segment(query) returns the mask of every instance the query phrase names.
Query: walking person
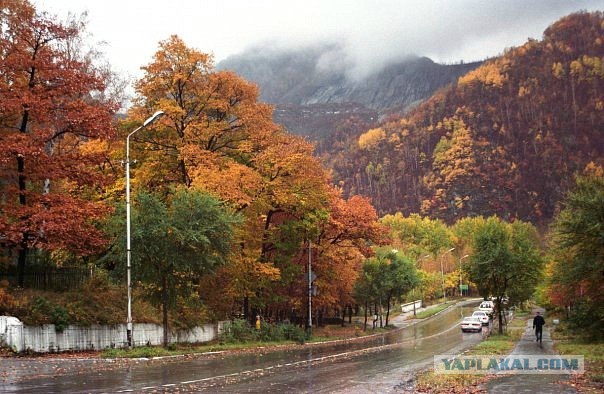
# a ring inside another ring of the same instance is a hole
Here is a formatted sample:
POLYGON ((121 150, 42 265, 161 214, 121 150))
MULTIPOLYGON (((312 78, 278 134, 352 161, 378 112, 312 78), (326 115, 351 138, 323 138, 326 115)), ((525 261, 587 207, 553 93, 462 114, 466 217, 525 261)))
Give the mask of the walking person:
POLYGON ((543 326, 545 325, 545 321, 543 317, 540 313, 538 310, 533 320, 533 329, 535 330, 536 340, 537 342, 542 343, 542 334, 543 326))

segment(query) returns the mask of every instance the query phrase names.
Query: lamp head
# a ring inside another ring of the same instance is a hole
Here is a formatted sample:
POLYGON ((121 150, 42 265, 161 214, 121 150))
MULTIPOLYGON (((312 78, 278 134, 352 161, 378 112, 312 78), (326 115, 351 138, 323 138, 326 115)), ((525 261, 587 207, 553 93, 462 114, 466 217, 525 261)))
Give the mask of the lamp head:
POLYGON ((160 110, 161 111, 156 111, 152 116, 145 120, 144 124, 143 122, 143 127, 145 127, 158 119, 163 115, 164 115, 164 112, 160 110))

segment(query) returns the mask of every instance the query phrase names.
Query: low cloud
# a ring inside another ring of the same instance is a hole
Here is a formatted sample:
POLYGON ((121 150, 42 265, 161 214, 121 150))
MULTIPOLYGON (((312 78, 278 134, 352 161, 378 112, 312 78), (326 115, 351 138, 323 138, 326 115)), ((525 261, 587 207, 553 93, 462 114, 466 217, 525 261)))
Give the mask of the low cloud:
MULTIPOLYGON (((596 10, 602 1, 522 0, 501 1, 460 0, 456 1, 398 1, 348 2, 334 1, 321 3, 329 6, 321 7, 311 0, 306 9, 297 11, 303 14, 292 20, 292 15, 285 15, 279 25, 283 27, 279 33, 268 28, 265 32, 264 43, 270 42, 271 46, 292 49, 314 46, 321 42, 338 44, 322 54, 316 66, 320 70, 345 68, 348 76, 354 79, 362 78, 388 65, 411 55, 427 56, 436 61, 446 63, 469 62, 495 56, 503 52, 505 48, 520 45, 530 38, 540 39, 545 29, 561 17, 581 9, 596 10)), ((256 47, 262 44, 255 42, 256 47)))

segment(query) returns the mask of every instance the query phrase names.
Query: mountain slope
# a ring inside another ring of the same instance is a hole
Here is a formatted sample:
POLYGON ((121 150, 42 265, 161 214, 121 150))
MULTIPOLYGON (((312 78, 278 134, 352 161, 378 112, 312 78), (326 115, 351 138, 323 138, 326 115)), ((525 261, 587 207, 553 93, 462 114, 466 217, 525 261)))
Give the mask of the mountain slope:
POLYGON ((406 213, 419 212, 451 221, 463 216, 496 214, 507 219, 519 218, 545 224, 552 216, 574 173, 583 169, 589 163, 604 164, 604 21, 601 12, 572 14, 547 28, 541 41, 531 40, 459 78, 458 83, 443 90, 415 109, 406 117, 388 122, 354 140, 348 140, 347 151, 333 153, 330 158, 336 181, 342 185, 346 193, 369 195, 380 213, 399 211, 406 213))

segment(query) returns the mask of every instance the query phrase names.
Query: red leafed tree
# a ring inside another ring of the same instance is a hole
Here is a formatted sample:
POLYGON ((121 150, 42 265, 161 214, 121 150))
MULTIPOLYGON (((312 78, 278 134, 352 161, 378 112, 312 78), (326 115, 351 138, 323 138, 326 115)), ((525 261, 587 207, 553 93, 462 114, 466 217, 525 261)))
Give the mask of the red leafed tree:
MULTIPOLYGON (((315 283, 320 290, 314 302, 315 307, 319 309, 336 308, 344 310, 354 302, 352 297, 354 284, 358 277, 364 259, 373 255, 372 246, 385 244, 388 240, 386 228, 378 222, 378 216, 369 199, 361 196, 353 196, 346 200, 341 197, 341 191, 333 188, 331 192, 329 218, 321 228, 319 237, 315 240, 313 246, 318 250, 312 261, 312 270, 318 275, 315 283)), ((301 261, 307 262, 304 252, 301 261)), ((303 293, 302 298, 307 295, 303 293)))
POLYGON ((38 13, 29 2, 22 0, 9 0, 0 2, 0 247, 17 257, 19 286, 23 285, 27 254, 32 248, 68 251, 80 256, 91 254, 104 244, 102 233, 94 227, 93 221, 105 212, 105 208, 86 197, 94 195, 94 187, 101 185, 102 179, 94 169, 102 158, 94 150, 82 148, 99 139, 106 139, 113 135, 112 120, 118 105, 106 95, 109 74, 93 64, 94 56, 83 51, 82 36, 85 25, 78 21, 60 22, 45 13, 38 13))

